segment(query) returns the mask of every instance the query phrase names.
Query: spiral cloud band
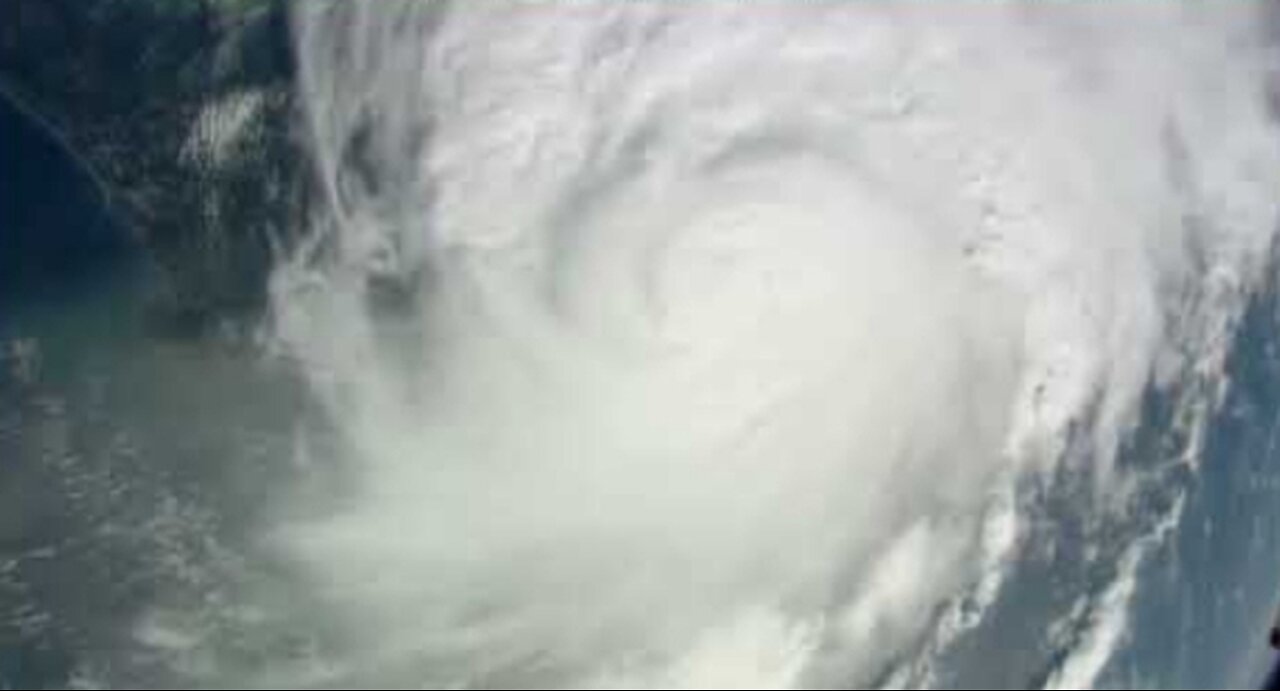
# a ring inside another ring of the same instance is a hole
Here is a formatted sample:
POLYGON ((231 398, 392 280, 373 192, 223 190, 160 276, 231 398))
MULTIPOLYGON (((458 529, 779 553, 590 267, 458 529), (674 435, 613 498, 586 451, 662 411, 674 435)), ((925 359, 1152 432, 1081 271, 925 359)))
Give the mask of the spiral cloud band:
MULTIPOLYGON (((1240 5, 932 6, 849 3, 332 3, 300 5, 294 19, 318 184, 315 242, 277 270, 273 314, 280 346, 297 358, 347 443, 351 489, 326 516, 282 525, 277 538, 351 637, 330 676, 394 685, 709 688, 924 686, 937 682, 949 649, 982 627, 1032 545, 1036 497, 1053 496, 1067 475, 1088 478, 1072 505, 1077 518, 1124 523, 1127 498, 1148 480, 1120 456, 1151 386, 1191 391, 1215 360, 1272 240, 1280 170, 1257 7, 1240 5)), ((1100 623, 1046 684, 1089 684, 1105 664, 1109 621, 1100 623)), ((1116 549, 1132 562, 1154 538, 1143 528, 1116 549)), ((1111 593, 1123 593, 1126 568, 1114 568, 1111 593)))

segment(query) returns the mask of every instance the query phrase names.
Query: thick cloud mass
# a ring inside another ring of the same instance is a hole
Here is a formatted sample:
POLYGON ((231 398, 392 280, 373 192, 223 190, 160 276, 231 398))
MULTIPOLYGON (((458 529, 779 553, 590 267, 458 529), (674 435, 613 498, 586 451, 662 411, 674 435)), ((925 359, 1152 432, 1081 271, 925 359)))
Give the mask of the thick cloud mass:
MULTIPOLYGON (((276 544, 305 565, 309 583, 353 634, 338 676, 386 683, 721 688, 929 683, 930 659, 980 623, 1026 544, 1021 489, 1031 479, 1051 485, 1067 462, 1084 463, 1100 497, 1080 511, 1113 511, 1140 480, 1115 463, 1145 387, 1207 376, 1271 238, 1280 168, 1264 94, 1263 51, 1247 6, 889 7, 858 4, 564 4, 315 3, 296 12, 305 96, 322 194, 314 212, 317 242, 277 270, 274 305, 280 345, 299 360, 349 442, 355 488, 327 518, 281 526, 276 544), (1068 440, 1088 450, 1066 459, 1068 440)), ((1087 685, 1111 646, 1101 625, 1094 641, 1053 683, 1087 685)), ((1124 587, 1108 591, 1122 612, 1124 587)))

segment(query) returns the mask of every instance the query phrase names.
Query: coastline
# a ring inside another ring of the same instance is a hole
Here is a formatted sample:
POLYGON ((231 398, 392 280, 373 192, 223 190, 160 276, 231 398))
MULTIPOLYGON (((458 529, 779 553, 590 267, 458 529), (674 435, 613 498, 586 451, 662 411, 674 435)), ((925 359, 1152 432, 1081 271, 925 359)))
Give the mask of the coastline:
POLYGON ((110 186, 91 162, 80 153, 63 127, 57 124, 26 99, 4 76, 0 74, 0 100, 9 105, 23 118, 48 135, 51 141, 57 145, 73 163, 79 172, 83 173, 91 184, 103 205, 111 215, 119 220, 116 211, 115 197, 110 186))

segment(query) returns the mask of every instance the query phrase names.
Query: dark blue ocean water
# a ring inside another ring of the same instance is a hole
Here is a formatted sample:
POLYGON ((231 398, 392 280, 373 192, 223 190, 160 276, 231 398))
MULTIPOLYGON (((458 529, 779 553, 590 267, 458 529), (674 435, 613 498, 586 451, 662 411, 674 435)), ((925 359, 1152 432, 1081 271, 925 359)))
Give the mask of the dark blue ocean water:
POLYGON ((1186 479, 1188 504, 1175 536, 1144 570, 1137 597, 1132 631, 1125 651, 1114 660, 1111 679, 1117 688, 1258 688, 1275 659, 1268 645, 1268 631, 1280 601, 1280 281, 1273 265, 1268 285, 1253 299, 1234 341, 1227 368, 1230 384, 1220 410, 1208 429, 1199 474, 1186 479))

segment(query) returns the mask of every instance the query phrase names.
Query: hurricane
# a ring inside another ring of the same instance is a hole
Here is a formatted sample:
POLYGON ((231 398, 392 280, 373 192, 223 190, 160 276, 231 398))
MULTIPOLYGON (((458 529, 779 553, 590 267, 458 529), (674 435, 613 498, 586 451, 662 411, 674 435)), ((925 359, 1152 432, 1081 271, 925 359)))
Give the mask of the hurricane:
POLYGON ((307 3, 293 14, 306 122, 318 191, 307 216, 311 240, 277 268, 271 288, 275 347, 295 361, 346 443, 344 501, 321 515, 280 525, 273 537, 350 637, 336 675, 447 687, 676 688, 918 687, 999 676, 976 667, 979 632, 1022 631, 1056 654, 1001 659, 1049 688, 1088 688, 1118 643, 1136 570, 1183 510, 1178 474, 1198 472, 1197 432, 1212 405, 1226 342, 1263 267, 1276 224, 1277 132, 1268 97, 1270 47, 1253 6, 904 6, 852 3, 307 3), (1159 459, 1124 452, 1150 395, 1166 396, 1184 441, 1159 459), (1056 563, 1076 562, 1089 586, 1009 606, 1005 597, 1056 563))
POLYGON ((0 16, 0 688, 908 689, 1256 688, 1276 659, 1267 644, 1280 556, 1280 24, 1274 3, 985 3, 315 0, 305 2, 10 0, 0 16))

